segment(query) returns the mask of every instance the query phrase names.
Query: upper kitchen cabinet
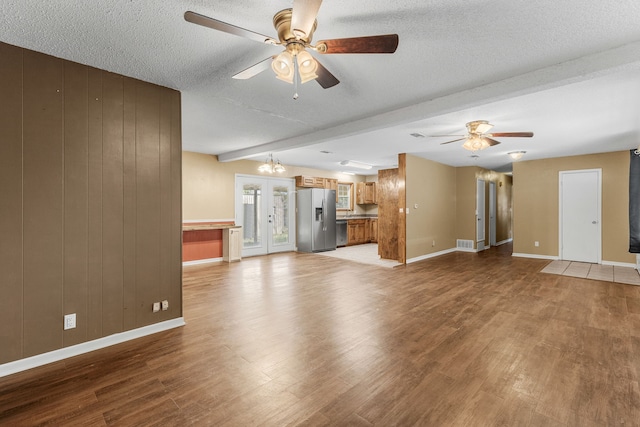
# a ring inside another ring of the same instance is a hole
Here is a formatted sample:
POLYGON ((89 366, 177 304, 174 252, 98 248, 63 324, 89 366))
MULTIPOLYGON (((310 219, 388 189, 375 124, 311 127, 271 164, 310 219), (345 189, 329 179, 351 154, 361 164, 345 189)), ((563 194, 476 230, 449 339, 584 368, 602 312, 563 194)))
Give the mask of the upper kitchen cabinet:
POLYGON ((296 187, 319 188, 325 188, 325 179, 319 177, 299 176, 295 176, 295 183, 296 187))
POLYGON ((377 204, 376 182, 360 182, 356 184, 356 204, 377 204))

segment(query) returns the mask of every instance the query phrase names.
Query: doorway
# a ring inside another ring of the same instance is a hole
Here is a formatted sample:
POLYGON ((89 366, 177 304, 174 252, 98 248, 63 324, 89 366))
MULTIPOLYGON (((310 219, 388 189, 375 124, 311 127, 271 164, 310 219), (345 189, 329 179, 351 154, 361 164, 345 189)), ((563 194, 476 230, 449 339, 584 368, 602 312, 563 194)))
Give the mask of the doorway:
POLYGON ((236 224, 241 224, 243 228, 243 237, 242 256, 246 257, 286 251, 293 251, 295 247, 295 215, 294 180, 287 178, 273 178, 236 174, 235 208, 236 224))
POLYGON ((591 263, 601 263, 601 168, 591 170, 559 171, 560 215, 560 259, 564 260, 591 263))

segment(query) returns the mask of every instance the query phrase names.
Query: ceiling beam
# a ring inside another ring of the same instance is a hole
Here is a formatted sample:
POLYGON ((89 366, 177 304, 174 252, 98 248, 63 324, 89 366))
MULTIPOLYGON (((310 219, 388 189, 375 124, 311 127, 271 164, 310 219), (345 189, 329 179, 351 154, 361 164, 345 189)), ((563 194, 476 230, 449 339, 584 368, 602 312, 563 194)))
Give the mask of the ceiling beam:
POLYGON ((587 80, 613 73, 634 70, 640 71, 640 41, 598 53, 585 56, 495 82, 428 100, 406 107, 308 133, 255 146, 219 154, 218 159, 223 162, 239 160, 271 152, 280 152, 312 145, 326 141, 413 122, 510 98, 537 92, 587 80))

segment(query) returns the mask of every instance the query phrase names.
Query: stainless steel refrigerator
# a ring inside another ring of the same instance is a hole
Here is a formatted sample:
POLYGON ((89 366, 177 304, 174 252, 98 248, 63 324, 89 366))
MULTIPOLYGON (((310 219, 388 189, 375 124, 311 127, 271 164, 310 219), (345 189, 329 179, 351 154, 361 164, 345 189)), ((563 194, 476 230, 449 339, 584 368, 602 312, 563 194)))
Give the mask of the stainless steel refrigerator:
POLYGON ((297 189, 297 250, 303 252, 315 252, 332 250, 336 250, 336 202, 335 204, 336 191, 332 190, 316 188, 297 189))

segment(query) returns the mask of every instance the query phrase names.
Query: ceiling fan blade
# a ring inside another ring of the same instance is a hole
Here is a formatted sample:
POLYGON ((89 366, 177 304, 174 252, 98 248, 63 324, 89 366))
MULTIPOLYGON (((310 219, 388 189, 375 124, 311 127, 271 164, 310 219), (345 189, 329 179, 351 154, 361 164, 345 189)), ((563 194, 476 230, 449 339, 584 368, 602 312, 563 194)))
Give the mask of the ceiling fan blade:
POLYGON ((399 39, 397 34, 389 34, 385 35, 369 36, 352 38, 334 39, 319 41, 316 46, 318 52, 324 54, 362 53, 394 53, 398 45, 399 39))
POLYGON ((440 145, 443 145, 455 142, 461 141, 467 139, 466 137, 458 139, 457 139, 441 143, 440 145))
POLYGON ((236 74, 231 77, 237 79, 248 79, 270 68, 271 68, 271 64, 275 56, 271 56, 259 62, 236 74))
POLYGON ((533 137, 533 132, 504 132, 502 133, 495 133, 487 134, 487 136, 494 137, 533 137))
POLYGON ((270 37, 230 24, 190 11, 186 11, 184 15, 185 20, 188 22, 203 26, 234 35, 257 41, 262 43, 275 41, 270 37))
POLYGON ((312 29, 322 2, 322 0, 294 0, 293 4, 291 20, 291 30, 297 37, 305 37, 309 35, 312 29))
POLYGON ((500 144, 500 142, 491 138, 484 136, 483 139, 488 142, 489 146, 494 146, 500 144))
POLYGON ((318 66, 316 72, 318 76, 315 80, 325 89, 327 89, 336 85, 339 83, 339 80, 330 72, 316 59, 316 62, 318 66))

